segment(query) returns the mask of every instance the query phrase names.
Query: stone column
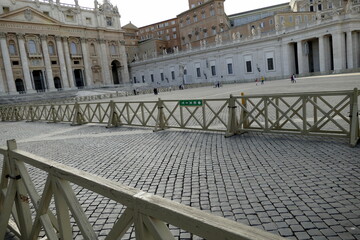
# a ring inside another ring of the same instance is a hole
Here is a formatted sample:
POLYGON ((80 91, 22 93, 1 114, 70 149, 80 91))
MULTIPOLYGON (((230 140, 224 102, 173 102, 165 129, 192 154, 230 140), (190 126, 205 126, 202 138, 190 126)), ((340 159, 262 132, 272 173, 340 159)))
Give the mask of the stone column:
POLYGON ((23 74, 25 82, 26 90, 28 93, 31 92, 35 92, 32 87, 32 82, 30 74, 30 70, 28 60, 27 53, 25 47, 24 34, 20 33, 18 33, 17 36, 19 46, 19 50, 21 59, 23 74))
POLYGON ((298 63, 299 75, 304 74, 304 62, 303 45, 302 41, 298 41, 300 42, 297 42, 298 63))
POLYGON ((63 48, 61 38, 60 36, 56 36, 57 52, 59 60, 61 76, 62 77, 62 81, 63 85, 62 88, 67 89, 69 88, 69 83, 66 69, 66 65, 65 61, 63 48))
POLYGON ((84 71, 85 73, 86 85, 90 87, 91 86, 93 85, 93 80, 91 67, 90 67, 91 65, 89 61, 90 61, 88 50, 86 40, 85 38, 81 38, 81 43, 83 59, 84 63, 85 71, 84 71))
POLYGON ((336 72, 340 72, 346 68, 345 48, 345 35, 343 32, 339 31, 340 32, 337 32, 332 35, 333 39, 333 43, 334 61, 334 71, 336 72))
POLYGON ((325 73, 326 71, 326 67, 325 50, 325 45, 324 36, 320 36, 319 39, 319 57, 320 71, 321 73, 325 73))
POLYGON ((102 72, 103 81, 104 85, 112 85, 111 77, 110 72, 110 66, 108 60, 108 50, 106 45, 106 41, 103 39, 101 39, 99 40, 100 44, 101 53, 100 51, 101 62, 102 72))
POLYGON ((121 60, 122 70, 121 72, 123 83, 129 83, 130 81, 130 76, 129 74, 127 61, 126 52, 125 46, 121 43, 120 46, 120 52, 121 60))
POLYGON ((17 93, 13 74, 11 62, 9 54, 7 42, 5 33, 0 33, 0 42, 2 54, 5 70, 6 79, 8 87, 9 93, 17 93))
POLYGON ((354 50, 353 45, 353 41, 352 32, 350 31, 349 30, 346 34, 346 40, 347 53, 346 51, 347 59, 347 69, 350 69, 354 68, 354 55, 353 55, 355 51, 354 50))
POLYGON ((74 88, 75 86, 74 82, 74 78, 72 66, 72 61, 70 57, 69 48, 68 40, 67 37, 63 37, 64 50, 66 65, 68 75, 69 85, 70 83, 70 88, 74 88))
POLYGON ((46 75, 48 86, 50 91, 56 91, 54 83, 54 79, 52 70, 50 57, 49 54, 47 40, 47 36, 45 35, 41 35, 41 41, 43 53, 45 65, 46 71, 46 75))
POLYGON ((4 86, 4 81, 1 67, 0 69, 0 95, 4 94, 5 92, 4 88, 5 84, 4 86))

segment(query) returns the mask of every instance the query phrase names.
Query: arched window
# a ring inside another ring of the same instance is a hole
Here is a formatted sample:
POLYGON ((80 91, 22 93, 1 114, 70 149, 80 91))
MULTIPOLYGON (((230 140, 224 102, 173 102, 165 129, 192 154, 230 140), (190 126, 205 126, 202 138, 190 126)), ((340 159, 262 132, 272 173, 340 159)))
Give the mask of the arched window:
POLYGON ((29 40, 28 43, 28 48, 29 48, 28 50, 30 54, 37 54, 37 49, 36 44, 34 40, 29 40))
POLYGON ((17 54, 16 50, 16 46, 14 41, 10 41, 9 44, 9 54, 12 55, 16 55, 17 54))
POLYGON ((70 48, 71 54, 76 55, 77 53, 77 47, 76 43, 72 42, 71 41, 70 48))
POLYGON ((54 56, 55 54, 55 48, 53 42, 49 42, 48 44, 48 48, 49 54, 50 56, 54 56))

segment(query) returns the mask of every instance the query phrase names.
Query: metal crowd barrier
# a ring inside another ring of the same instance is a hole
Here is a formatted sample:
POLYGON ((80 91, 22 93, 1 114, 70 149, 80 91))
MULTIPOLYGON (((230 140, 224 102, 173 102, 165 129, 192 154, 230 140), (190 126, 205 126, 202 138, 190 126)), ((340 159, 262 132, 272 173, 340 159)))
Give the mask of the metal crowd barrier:
POLYGON ((64 239, 73 239, 73 230, 75 223, 82 234, 83 239, 98 239, 98 233, 94 228, 93 223, 90 222, 73 189, 72 184, 76 185, 105 197, 123 206, 124 209, 105 238, 106 240, 121 239, 133 225, 134 226, 136 239, 162 239, 166 240, 175 239, 168 226, 170 224, 195 235, 206 239, 267 240, 277 240, 284 239, 279 236, 217 216, 132 188, 128 187, 62 164, 17 149, 16 140, 9 140, 7 144, 7 149, 0 148, 0 155, 4 155, 0 187, 0 239, 4 239, 7 229, 11 229, 21 240, 38 239, 39 235, 51 240, 64 239), (41 195, 27 170, 27 166, 41 170, 47 178, 41 195))
POLYGON ((126 102, 97 102, 68 104, 5 106, 0 107, 0 117, 2 121, 19 121, 23 120, 32 121, 65 122, 70 122, 74 125, 89 123, 107 124, 107 127, 117 127, 122 125, 152 127, 156 131, 172 128, 224 132, 228 136, 250 132, 278 133, 325 136, 350 138, 350 146, 355 146, 359 139, 359 92, 357 88, 352 91, 343 91, 308 93, 274 94, 263 95, 231 96, 225 99, 160 100, 156 101, 126 102))

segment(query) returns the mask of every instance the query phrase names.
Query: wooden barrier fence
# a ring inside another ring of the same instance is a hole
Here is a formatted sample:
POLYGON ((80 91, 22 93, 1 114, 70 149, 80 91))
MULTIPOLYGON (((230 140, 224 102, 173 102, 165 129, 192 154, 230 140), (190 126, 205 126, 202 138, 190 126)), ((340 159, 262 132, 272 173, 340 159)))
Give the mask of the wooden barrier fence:
POLYGON ((172 128, 224 132, 228 136, 250 132, 279 133, 338 137, 348 138, 351 146, 355 146, 359 139, 359 92, 357 88, 352 91, 343 91, 308 93, 279 94, 234 96, 224 99, 204 99, 186 100, 187 105, 180 105, 184 101, 174 100, 142 101, 138 102, 99 102, 67 104, 4 106, 0 107, 0 117, 2 121, 19 121, 23 120, 32 121, 69 122, 75 125, 90 123, 107 124, 107 127, 117 127, 122 125, 152 127, 156 131, 172 128), (200 105, 191 103, 196 103, 201 101, 200 105))
POLYGON ((6 229, 10 229, 21 239, 27 240, 45 236, 48 240, 67 239, 73 239, 73 227, 71 220, 73 218, 84 239, 98 239, 98 233, 86 215, 72 187, 74 184, 112 200, 126 208, 118 218, 106 237, 107 240, 120 239, 134 225, 136 239, 144 240, 159 239, 167 240, 175 239, 167 225, 170 224, 202 238, 218 240, 224 239, 243 240, 277 240, 284 239, 279 236, 220 217, 135 189, 96 176, 32 154, 17 149, 16 140, 9 140, 6 148, 0 148, 0 155, 4 155, 2 173, 0 180, 0 239, 5 239, 6 229), (35 185, 28 171, 27 166, 41 170, 47 178, 42 191, 38 191, 40 187, 35 185))

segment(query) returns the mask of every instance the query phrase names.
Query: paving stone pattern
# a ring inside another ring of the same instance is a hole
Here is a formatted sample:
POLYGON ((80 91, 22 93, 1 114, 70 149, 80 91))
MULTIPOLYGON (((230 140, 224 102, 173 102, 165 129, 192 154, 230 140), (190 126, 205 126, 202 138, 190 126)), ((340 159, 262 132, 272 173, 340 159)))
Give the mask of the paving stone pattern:
MULTIPOLYGON (((27 123, 23 122, 10 123, 0 122, 0 145, 5 145, 7 139, 17 139, 18 148, 138 189, 160 196, 233 220, 277 234, 289 239, 360 239, 360 145, 350 149, 347 139, 252 133, 226 138, 222 134, 194 131, 169 130, 153 133, 152 129, 135 127, 107 128, 102 125, 88 125, 72 127, 68 124, 27 123)), ((88 217, 100 239, 104 239, 111 229, 115 221, 124 210, 123 206, 103 197, 74 185, 74 190, 88 217)), ((34 183, 41 190, 46 176, 38 170, 30 168, 34 183)), ((172 226, 171 230, 177 239, 201 239, 172 226)), ((78 227, 74 226, 74 239, 82 239, 78 227)), ((134 231, 129 231, 123 239, 135 239, 134 231)), ((16 239, 9 232, 8 239, 16 239)))

